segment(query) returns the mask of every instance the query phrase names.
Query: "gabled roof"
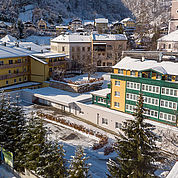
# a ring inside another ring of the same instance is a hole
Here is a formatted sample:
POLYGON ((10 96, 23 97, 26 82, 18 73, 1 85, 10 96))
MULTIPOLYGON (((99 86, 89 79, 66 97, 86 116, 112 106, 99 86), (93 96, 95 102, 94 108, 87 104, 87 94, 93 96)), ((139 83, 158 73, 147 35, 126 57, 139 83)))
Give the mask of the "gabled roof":
POLYGON ((130 18, 126 18, 120 21, 122 22, 120 23, 124 23, 129 21, 136 22, 132 19, 130 18))
POLYGON ((169 34, 162 37, 157 40, 159 42, 163 41, 167 41, 170 42, 170 41, 174 42, 178 42, 178 30, 174 31, 170 33, 169 34))
POLYGON ((129 70, 141 71, 152 70, 156 71, 163 74, 176 75, 178 75, 178 61, 177 63, 173 62, 167 61, 158 62, 154 60, 146 60, 142 62, 140 59, 133 58, 129 57, 126 57, 124 58, 114 66, 112 67, 115 68, 129 70))
POLYGON ((73 34, 68 34, 70 35, 60 35, 57 37, 51 40, 51 42, 81 42, 79 43, 84 42, 91 42, 90 36, 88 35, 73 34))
POLYGON ((6 35, 5 37, 1 38, 0 42, 1 41, 2 42, 7 42, 5 43, 10 42, 17 42, 18 40, 14 37, 13 37, 10 35, 6 35))

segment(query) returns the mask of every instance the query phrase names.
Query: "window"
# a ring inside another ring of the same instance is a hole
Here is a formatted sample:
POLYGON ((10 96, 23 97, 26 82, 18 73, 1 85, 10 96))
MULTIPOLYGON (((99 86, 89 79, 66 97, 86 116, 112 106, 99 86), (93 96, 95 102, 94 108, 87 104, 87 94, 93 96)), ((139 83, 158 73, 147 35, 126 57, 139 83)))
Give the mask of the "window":
POLYGON ((26 81, 27 79, 25 76, 24 80, 26 81))
POLYGON ((104 118, 102 118, 102 124, 104 124, 108 125, 108 119, 104 118))
POLYGON ((88 47, 88 51, 90 51, 90 47, 88 47))
POLYGON ((8 85, 8 81, 6 81, 6 85, 8 85))
POLYGON ((115 122, 115 128, 118 129, 119 127, 119 130, 122 126, 122 124, 121 123, 115 122))
POLYGON ((65 47, 62 47, 62 51, 64 52, 65 51, 65 47))
POLYGON ((160 112, 160 119, 165 120, 170 122, 174 122, 175 124, 176 120, 176 116, 174 115, 169 114, 160 112))
POLYGON ((16 83, 16 79, 14 79, 14 83, 16 83))
POLYGON ((4 63, 4 61, 0 61, 0 65, 3 65, 4 63))
POLYGON ((140 84, 139 83, 131 82, 128 81, 127 84, 127 88, 136 90, 140 90, 140 84))
POLYGON ((49 68, 49 72, 52 72, 52 68, 49 68))
POLYGON ((22 62, 20 58, 19 60, 18 58, 17 63, 21 63, 22 62))
POLYGON ((119 108, 120 107, 120 103, 118 102, 114 102, 114 106, 119 108))
POLYGON ((82 47, 82 51, 85 51, 85 47, 82 47))
POLYGON ((170 45, 169 43, 168 48, 171 49, 171 44, 170 45))
POLYGON ((21 78, 19 78, 19 82, 21 82, 21 78))
POLYGON ((75 50, 74 46, 73 48, 72 46, 72 52, 76 51, 75 50))
POLYGON ((115 96, 120 97, 120 92, 116 91, 115 92, 115 96))
POLYGON ((13 60, 9 60, 9 64, 13 64, 13 60))
POLYGON ((162 95, 177 96, 177 90, 176 89, 166 88, 163 87, 161 91, 162 93, 162 95))
POLYGON ((144 91, 154 93, 159 94, 159 91, 160 87, 156 86, 143 84, 142 87, 142 91, 144 91))
POLYGON ((120 81, 115 81, 115 85, 118 86, 120 86, 120 81))
POLYGON ((11 74, 11 70, 7 71, 10 73, 8 74, 11 74))
POLYGON ((175 102, 163 100, 161 100, 161 107, 168 108, 168 109, 172 109, 176 110, 177 108, 177 103, 175 102))

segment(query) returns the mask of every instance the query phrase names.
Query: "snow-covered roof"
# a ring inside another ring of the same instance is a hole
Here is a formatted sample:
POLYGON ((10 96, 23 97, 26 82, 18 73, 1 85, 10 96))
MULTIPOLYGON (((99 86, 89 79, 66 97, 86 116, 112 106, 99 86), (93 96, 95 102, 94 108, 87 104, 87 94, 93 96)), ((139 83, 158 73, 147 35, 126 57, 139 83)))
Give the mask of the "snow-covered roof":
POLYGON ((67 55, 65 54, 56 53, 52 52, 47 52, 49 53, 39 53, 31 55, 39 58, 51 58, 64 57, 67 55))
POLYGON ((170 172, 169 173, 167 177, 165 178, 178 178, 178 161, 177 161, 170 172))
POLYGON ((94 22, 99 23, 108 23, 108 19, 104 18, 98 18, 94 20, 96 21, 94 22))
POLYGON ((5 43, 10 42, 17 42, 18 40, 14 37, 13 37, 10 35, 6 35, 5 37, 1 38, 0 42, 1 41, 2 42, 7 42, 5 43))
POLYGON ((126 18, 122 20, 119 22, 124 23, 130 21, 135 22, 133 19, 129 18, 126 18))
POLYGON ((69 105, 70 103, 77 102, 89 99, 91 99, 91 95, 88 93, 84 94, 74 93, 58 89, 50 87, 46 87, 44 88, 36 89, 32 90, 26 89, 26 91, 28 91, 34 94, 34 96, 44 99, 45 99, 52 102, 65 105, 69 105))
POLYGON ((0 46, 0 58, 6 58, 19 57, 28 56, 27 50, 23 50, 22 48, 13 47, 9 47, 1 45, 0 46))
POLYGON ((40 62, 44 64, 49 64, 43 59, 41 59, 32 55, 29 56, 34 59, 35 59, 35 60, 40 62))
POLYGON ((167 41, 178 42, 178 30, 177 30, 175 31, 174 31, 170 33, 169 34, 162 37, 158 39, 158 42, 165 41, 167 41))
POLYGON ((115 40, 127 40, 127 37, 125 35, 121 34, 93 34, 93 40, 96 41, 101 41, 99 40, 104 41, 109 41, 112 40, 110 41, 115 40))
POLYGON ((56 26, 56 28, 63 29, 68 29, 69 27, 68 26, 60 25, 58 26, 56 26))
POLYGON ((27 82, 19 84, 18 84, 6 87, 0 88, 0 90, 10 90, 24 87, 30 87, 31 86, 38 85, 41 83, 33 82, 27 82))
POLYGON ((85 20, 83 23, 84 26, 92 24, 90 25, 94 25, 94 21, 85 20))
POLYGON ((95 95, 103 97, 107 97, 107 94, 111 93, 111 89, 107 88, 105 89, 99 90, 91 92, 92 95, 95 95))
POLYGON ((85 35, 75 34, 71 34, 67 35, 60 35, 57 37, 51 40, 51 42, 90 42, 91 40, 89 35, 85 35))
POLYGON ((139 59, 128 57, 126 57, 124 58, 114 66, 112 67, 115 68, 129 70, 143 71, 144 70, 150 70, 150 69, 158 72, 163 74, 178 75, 178 63, 167 61, 158 62, 154 60, 146 60, 146 58, 143 62, 139 59))

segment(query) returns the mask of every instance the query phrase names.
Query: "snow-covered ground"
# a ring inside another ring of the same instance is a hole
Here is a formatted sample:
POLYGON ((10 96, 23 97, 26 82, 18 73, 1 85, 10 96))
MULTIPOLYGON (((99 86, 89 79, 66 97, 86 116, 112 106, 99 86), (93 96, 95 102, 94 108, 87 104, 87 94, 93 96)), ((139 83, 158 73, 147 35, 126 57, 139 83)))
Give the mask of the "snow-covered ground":
MULTIPOLYGON (((60 144, 63 144, 66 151, 66 159, 68 159, 69 160, 71 155, 74 155, 76 147, 80 145, 84 148, 85 152, 89 158, 87 162, 91 163, 90 173, 92 174, 93 178, 103 178, 107 177, 105 173, 108 173, 106 163, 107 162, 109 158, 115 158, 116 154, 115 152, 110 154, 107 156, 104 155, 104 148, 102 148, 98 150, 92 150, 92 145, 99 140, 95 137, 68 127, 56 122, 52 121, 49 122, 46 122, 46 125, 52 132, 50 136, 50 139, 58 139, 60 144)), ((70 116, 65 115, 58 110, 54 108, 45 107, 33 105, 24 105, 24 109, 26 114, 30 114, 31 112, 40 111, 43 113, 49 114, 54 116, 61 117, 73 123, 77 124, 82 125, 87 128, 99 132, 104 135, 107 135, 109 139, 109 144, 105 146, 111 145, 114 142, 115 136, 104 131, 100 129, 76 119, 70 116)), ((160 168, 156 171, 156 175, 162 178, 166 177, 169 172, 175 163, 176 157, 172 155, 167 156, 167 160, 163 163, 158 163, 160 168)))
MULTIPOLYGON (((110 75, 109 73, 101 72, 96 72, 96 73, 91 75, 90 79, 96 78, 100 78, 103 77, 104 79, 102 87, 105 88, 107 88, 107 84, 109 83, 110 79, 110 75)), ((75 77, 65 78, 67 80, 71 80, 73 82, 81 81, 85 81, 88 80, 88 75, 87 73, 80 75, 73 76, 75 77)))
MULTIPOLYGON (((85 152, 89 158, 87 163, 91 163, 90 172, 91 173, 93 178, 103 178, 107 177, 105 173, 108 173, 107 169, 106 164, 109 158, 114 158, 116 155, 116 153, 113 153, 108 156, 104 156, 104 148, 97 150, 92 150, 92 145, 97 142, 98 142, 98 138, 78 131, 68 127, 56 122, 52 121, 52 123, 47 122, 45 123, 48 128, 52 131, 51 135, 48 137, 51 139, 57 139, 59 140, 59 144, 63 144, 66 152, 66 159, 69 160, 71 156, 75 154, 75 151, 77 146, 81 146, 83 147, 85 152)), ((24 105, 24 109, 26 114, 29 115, 31 112, 40 111, 47 114, 52 114, 50 115, 61 117, 72 122, 77 124, 81 124, 87 128, 91 129, 106 135, 110 138, 109 143, 113 142, 114 136, 100 129, 96 128, 93 126, 87 124, 68 116, 63 115, 55 109, 53 110, 48 109, 44 107, 29 105, 24 105)))

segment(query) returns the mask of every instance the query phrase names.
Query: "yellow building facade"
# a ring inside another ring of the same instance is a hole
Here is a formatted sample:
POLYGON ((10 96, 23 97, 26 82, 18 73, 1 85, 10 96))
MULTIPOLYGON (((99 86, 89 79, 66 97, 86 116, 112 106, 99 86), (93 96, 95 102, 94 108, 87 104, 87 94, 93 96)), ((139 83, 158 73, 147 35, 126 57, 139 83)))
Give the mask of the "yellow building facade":
MULTIPOLYGON (((11 47, 7 47, 2 45, 1 47, 0 45, 0 55, 1 53, 0 60, 0 88, 4 88, 5 86, 5 89, 9 90, 8 87, 11 86, 17 86, 17 84, 21 84, 29 82, 38 82, 39 84, 40 85, 51 77, 52 73, 55 69, 66 69, 66 65, 65 54, 53 53, 52 52, 46 53, 29 54, 19 48, 18 49, 11 47)), ((23 85, 24 87, 25 89, 25 85, 23 85)), ((18 87, 14 87, 17 88, 18 90, 18 87)), ((28 87, 30 87, 29 84, 28 87)))

